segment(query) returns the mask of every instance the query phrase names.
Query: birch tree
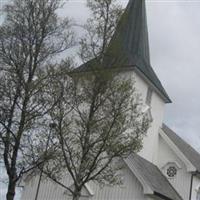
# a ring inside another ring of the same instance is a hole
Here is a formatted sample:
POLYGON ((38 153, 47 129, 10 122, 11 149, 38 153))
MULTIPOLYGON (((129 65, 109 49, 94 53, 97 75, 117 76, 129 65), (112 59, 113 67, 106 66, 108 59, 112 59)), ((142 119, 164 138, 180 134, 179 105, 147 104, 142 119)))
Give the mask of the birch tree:
POLYGON ((74 200, 78 200, 81 195, 81 191, 86 183, 93 181, 102 185, 109 184, 121 184, 121 178, 118 173, 122 166, 117 162, 133 153, 138 152, 142 147, 142 140, 148 130, 149 124, 148 118, 142 111, 142 104, 139 96, 135 90, 131 80, 122 81, 116 74, 110 73, 98 72, 98 75, 88 74, 82 77, 76 77, 76 83, 73 82, 73 92, 70 94, 64 90, 63 96, 51 112, 51 119, 54 123, 53 134, 55 137, 53 145, 57 152, 53 160, 49 160, 43 169, 45 175, 71 192, 74 200), (73 188, 62 184, 61 178, 68 173, 73 181, 73 188))
POLYGON ((114 0, 88 0, 88 6, 91 11, 91 17, 85 26, 85 34, 82 38, 80 44, 80 50, 79 54, 84 64, 78 69, 71 72, 71 82, 66 82, 64 76, 60 80, 60 84, 63 92, 59 102, 50 112, 51 120, 55 124, 53 131, 55 138, 51 144, 57 151, 55 159, 51 160, 45 164, 44 168, 40 168, 46 176, 63 187, 71 193, 73 200, 78 200, 81 196, 81 192, 85 184, 89 182, 96 182, 102 185, 107 184, 122 184, 119 172, 121 168, 120 161, 132 153, 138 152, 142 147, 142 140, 148 129, 150 123, 146 115, 142 111, 142 101, 134 86, 134 81, 130 78, 123 76, 120 72, 104 67, 104 59, 106 55, 106 51, 120 17, 122 11, 120 6, 118 6, 114 0), (73 187, 63 184, 62 179, 67 173, 73 181, 73 187))
POLYGON ((41 165, 44 161, 39 154, 42 153, 42 147, 36 156, 34 161, 30 155, 29 157, 30 148, 29 144, 39 146, 39 140, 48 128, 47 119, 47 115, 54 106, 59 98, 58 95, 54 102, 49 99, 52 94, 52 89, 56 84, 54 80, 55 74, 51 71, 49 66, 54 66, 58 55, 72 46, 73 42, 73 36, 70 23, 68 19, 59 19, 57 12, 61 5, 61 0, 14 0, 4 7, 4 11, 5 19, 3 23, 0 27, 0 158, 3 162, 7 173, 8 181, 7 200, 14 200, 17 181, 26 173, 41 165))

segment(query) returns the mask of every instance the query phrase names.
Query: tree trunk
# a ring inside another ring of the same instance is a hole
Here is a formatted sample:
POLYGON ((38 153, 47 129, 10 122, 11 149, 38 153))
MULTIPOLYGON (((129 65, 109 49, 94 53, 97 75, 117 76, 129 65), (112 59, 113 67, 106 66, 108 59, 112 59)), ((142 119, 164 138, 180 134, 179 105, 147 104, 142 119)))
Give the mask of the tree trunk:
POLYGON ((81 190, 75 190, 73 196, 73 200, 79 200, 81 195, 81 190))
POLYGON ((80 196, 78 196, 74 195, 73 198, 73 200, 79 200, 80 196))
POLYGON ((6 200, 14 200, 15 194, 16 182, 15 182, 11 180, 9 180, 8 188, 6 196, 6 200))

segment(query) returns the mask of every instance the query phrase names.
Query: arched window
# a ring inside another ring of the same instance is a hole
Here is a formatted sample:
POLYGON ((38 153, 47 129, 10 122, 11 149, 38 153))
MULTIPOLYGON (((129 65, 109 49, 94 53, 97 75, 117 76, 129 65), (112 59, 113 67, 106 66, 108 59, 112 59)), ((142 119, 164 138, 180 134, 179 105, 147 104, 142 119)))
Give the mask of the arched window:
POLYGON ((197 191, 197 193, 196 200, 200 200, 200 186, 197 191))

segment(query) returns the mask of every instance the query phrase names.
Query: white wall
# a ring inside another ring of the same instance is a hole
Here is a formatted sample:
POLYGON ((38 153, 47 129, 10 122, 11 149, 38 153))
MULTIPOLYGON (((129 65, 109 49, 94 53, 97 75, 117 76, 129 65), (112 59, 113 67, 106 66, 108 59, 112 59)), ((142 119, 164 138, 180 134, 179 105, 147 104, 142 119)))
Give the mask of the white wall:
MULTIPOLYGON (((148 200, 146 199, 148 198, 143 195, 143 190, 142 186, 135 176, 133 174, 128 168, 129 167, 125 167, 123 170, 124 177, 123 182, 124 180, 124 184, 121 186, 108 186, 101 188, 96 184, 92 183, 89 184, 89 185, 91 189, 93 193, 94 191, 94 196, 93 196, 89 198, 81 198, 81 200, 91 199, 92 200, 148 200)), ((43 180, 38 198, 38 200, 69 200, 72 198, 66 194, 65 196, 64 194, 65 190, 61 186, 57 185, 52 182, 47 180, 43 180)), ((22 196, 21 200, 34 200, 37 186, 38 178, 37 176, 36 178, 30 180, 30 181, 26 182, 26 186, 22 194, 22 196)), ((69 187, 71 183, 70 178, 66 176, 64 180, 65 184, 69 187)))
MULTIPOLYGON (((139 154, 141 156, 146 159, 155 164, 157 164, 158 141, 158 131, 159 129, 162 125, 163 121, 165 104, 164 102, 158 94, 154 91, 152 97, 151 108, 151 112, 153 119, 153 121, 149 130, 143 141, 143 148, 139 154)), ((135 86, 139 93, 140 93, 143 100, 145 102, 148 89, 149 86, 146 81, 143 80, 138 74, 133 71, 127 71, 129 72, 124 72, 124 76, 127 77, 132 77, 135 81, 135 86)))
POLYGON ((174 162, 178 164, 180 168, 181 169, 178 169, 177 175, 173 178, 168 179, 169 181, 182 197, 184 200, 188 200, 189 199, 190 187, 191 177, 191 173, 187 172, 187 170, 186 166, 176 154, 173 150, 172 151, 161 136, 159 138, 158 161, 159 159, 158 166, 165 175, 165 170, 162 168, 169 162, 174 162))
MULTIPOLYGON (((137 179, 127 167, 124 171, 125 176, 124 177, 124 186, 107 187, 100 189, 98 185, 93 185, 93 189, 95 194, 94 197, 90 198, 92 200, 130 200, 148 200, 143 194, 143 190, 141 185, 137 179)), ((158 131, 161 126, 163 122, 164 108, 165 104, 163 100, 156 94, 158 93, 153 92, 152 99, 151 111, 153 119, 153 122, 147 134, 144 138, 142 151, 139 154, 146 159, 156 164, 158 156, 157 154, 158 150, 158 131)), ((41 186, 41 192, 39 196, 38 200, 66 200, 71 199, 67 195, 63 195, 65 190, 59 186, 54 184, 50 181, 44 181, 41 186)), ((133 71, 131 71, 122 73, 122 77, 129 77, 135 79, 136 82, 135 85, 143 100, 145 103, 148 88, 149 86, 144 80, 133 71)), ((26 183, 26 186, 22 194, 22 200, 33 200, 36 192, 37 182, 38 176, 26 183)), ((70 180, 66 176, 65 181, 65 185, 70 185, 70 180)))

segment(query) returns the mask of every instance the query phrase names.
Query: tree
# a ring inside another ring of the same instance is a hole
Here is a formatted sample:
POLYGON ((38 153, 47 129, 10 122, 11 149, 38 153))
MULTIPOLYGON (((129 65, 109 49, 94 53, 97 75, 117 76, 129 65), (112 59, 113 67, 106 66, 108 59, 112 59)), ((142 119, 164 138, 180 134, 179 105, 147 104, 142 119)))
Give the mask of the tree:
POLYGON ((130 80, 122 81, 117 75, 110 77, 110 73, 99 72, 96 76, 89 74, 82 77, 77 77, 78 84, 81 84, 81 87, 75 87, 70 95, 64 92, 62 97, 58 103, 51 112, 51 119, 55 125, 53 133, 56 138, 53 145, 57 152, 52 163, 52 161, 45 163, 44 174, 58 182, 60 177, 68 172, 74 183, 74 189, 65 186, 72 194, 74 200, 79 199, 81 191, 85 184, 91 181, 97 181, 102 184, 119 184, 121 180, 118 175, 119 165, 114 163, 120 159, 125 158, 133 152, 138 152, 142 146, 142 140, 149 126, 149 122, 144 113, 141 112, 142 105, 136 92, 130 80))
POLYGON ((91 19, 90 17, 85 25, 84 24, 85 35, 82 36, 80 43, 80 52, 79 54, 81 59, 84 63, 95 58, 99 62, 101 62, 104 56, 105 58, 106 54, 106 51, 113 34, 115 31, 123 10, 121 6, 116 3, 116 0, 87 0, 87 5, 91 12, 91 19))
POLYGON ((120 184, 121 182, 119 171, 121 167, 118 162, 132 153, 137 152, 142 148, 142 140, 148 129, 150 123, 146 115, 142 111, 142 101, 134 86, 134 82, 131 78, 125 77, 117 71, 110 68, 106 68, 104 60, 108 46, 120 16, 121 11, 120 7, 116 5, 114 0, 89 0, 88 5, 92 12, 92 18, 88 20, 86 27, 86 33, 80 43, 81 47, 80 56, 85 64, 81 67, 89 66, 89 70, 80 73, 78 69, 71 73, 71 81, 65 82, 65 76, 59 79, 62 92, 62 96, 59 100, 59 103, 50 111, 51 120, 55 125, 53 129, 54 137, 50 146, 54 146, 57 152, 53 160, 49 160, 41 169, 45 175, 71 192, 74 200, 78 200, 81 195, 81 191, 86 183, 91 181, 95 181, 101 184, 120 184), (64 173, 69 175, 73 183, 73 188, 63 184, 61 179, 64 173))
POLYGON ((51 66, 56 66, 56 59, 59 63, 58 55, 73 45, 73 34, 71 28, 70 21, 67 19, 60 20, 56 13, 61 5, 61 0, 13 0, 10 4, 4 7, 5 21, 0 27, 0 158, 4 163, 8 178, 7 200, 13 200, 15 195, 15 190, 17 182, 22 176, 22 175, 39 166, 45 161, 41 156, 43 149, 39 148, 37 153, 34 157, 30 156, 31 148, 44 146, 47 137, 41 140, 48 128, 48 113, 54 106, 59 98, 59 94, 53 103, 49 98, 53 92, 52 88, 55 88, 57 84, 54 78, 59 76, 54 69, 53 71, 51 66))

